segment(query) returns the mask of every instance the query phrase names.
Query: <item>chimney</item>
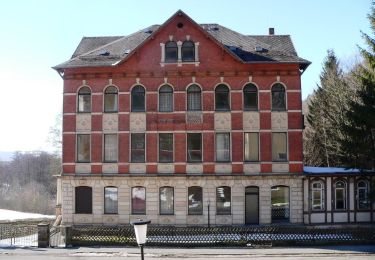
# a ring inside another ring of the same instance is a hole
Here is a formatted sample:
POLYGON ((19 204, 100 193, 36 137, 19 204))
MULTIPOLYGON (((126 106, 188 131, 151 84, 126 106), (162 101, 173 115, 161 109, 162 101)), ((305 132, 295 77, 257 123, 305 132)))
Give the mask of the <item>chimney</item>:
POLYGON ((269 35, 274 35, 275 33, 275 29, 273 28, 269 28, 269 35))

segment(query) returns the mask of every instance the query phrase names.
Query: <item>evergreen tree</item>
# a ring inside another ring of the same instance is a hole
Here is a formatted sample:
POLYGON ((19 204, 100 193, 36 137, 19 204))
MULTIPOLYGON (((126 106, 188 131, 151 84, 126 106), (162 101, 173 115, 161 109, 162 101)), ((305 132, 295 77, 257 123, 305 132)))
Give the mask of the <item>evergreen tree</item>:
MULTIPOLYGON (((365 33, 361 33, 364 39, 368 48, 367 49, 359 48, 364 61, 357 72, 355 74, 358 80, 359 84, 356 94, 356 98, 349 102, 349 108, 347 112, 347 116, 349 120, 343 127, 345 135, 342 141, 342 145, 348 155, 344 159, 349 166, 364 169, 375 169, 375 39, 365 33)), ((371 12, 368 16, 370 23, 373 35, 375 35, 375 2, 372 2, 371 12)))
POLYGON ((342 166, 342 156, 343 152, 340 140, 343 138, 342 126, 346 120, 347 101, 350 97, 350 90, 345 81, 343 72, 340 67, 338 60, 333 51, 329 49, 320 78, 320 84, 310 100, 309 105, 309 113, 307 117, 309 125, 305 132, 305 143, 304 147, 305 155, 305 164, 313 166, 342 166))

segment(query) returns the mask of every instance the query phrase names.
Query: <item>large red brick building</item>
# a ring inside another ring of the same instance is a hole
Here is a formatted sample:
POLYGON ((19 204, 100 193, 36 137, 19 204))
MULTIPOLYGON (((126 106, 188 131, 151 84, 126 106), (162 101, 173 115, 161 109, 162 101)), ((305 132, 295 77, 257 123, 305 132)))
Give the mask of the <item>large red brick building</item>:
POLYGON ((63 135, 63 171, 59 179, 58 203, 62 206, 63 223, 126 223, 140 216, 150 219, 155 224, 206 224, 210 215, 210 224, 253 224, 285 221, 295 223, 303 223, 302 144, 301 75, 310 63, 297 55, 290 37, 286 35, 276 35, 271 27, 268 35, 256 36, 244 35, 217 24, 198 24, 180 10, 162 25, 154 25, 127 36, 115 37, 84 37, 70 60, 54 67, 64 80, 63 135))

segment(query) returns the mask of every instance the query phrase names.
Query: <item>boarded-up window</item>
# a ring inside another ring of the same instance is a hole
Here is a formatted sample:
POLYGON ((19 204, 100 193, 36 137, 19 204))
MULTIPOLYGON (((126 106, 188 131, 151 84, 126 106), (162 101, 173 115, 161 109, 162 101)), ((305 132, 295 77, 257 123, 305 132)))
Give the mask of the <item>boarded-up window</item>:
POLYGON ((105 134, 104 137, 104 161, 107 162, 117 162, 118 158, 118 141, 117 134, 105 134))
POLYGON ((92 214, 92 188, 87 186, 79 186, 75 188, 75 213, 78 214, 92 214))
POLYGON ((90 162, 90 135, 88 134, 78 134, 77 137, 77 162, 90 162))
POLYGON ((275 161, 287 161, 287 137, 286 133, 273 133, 272 136, 272 160, 275 161))
POLYGON ((259 159, 259 140, 258 133, 245 133, 244 138, 244 157, 245 161, 258 161, 259 159))

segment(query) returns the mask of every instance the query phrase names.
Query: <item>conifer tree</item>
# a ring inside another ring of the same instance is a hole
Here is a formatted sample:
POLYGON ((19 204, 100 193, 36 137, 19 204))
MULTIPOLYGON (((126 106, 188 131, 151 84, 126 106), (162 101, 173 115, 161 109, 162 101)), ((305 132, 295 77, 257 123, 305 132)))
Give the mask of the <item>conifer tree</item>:
MULTIPOLYGON (((369 35, 362 32, 367 48, 359 48, 364 61, 355 75, 357 77, 359 84, 355 98, 349 102, 349 108, 347 112, 347 116, 349 120, 343 127, 345 135, 342 141, 342 145, 348 155, 343 158, 349 166, 364 169, 375 169, 375 39, 369 35)), ((375 2, 372 2, 371 12, 368 17, 372 31, 371 34, 375 36, 375 2)))

